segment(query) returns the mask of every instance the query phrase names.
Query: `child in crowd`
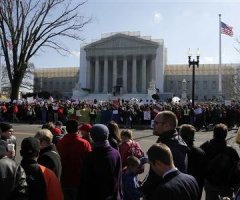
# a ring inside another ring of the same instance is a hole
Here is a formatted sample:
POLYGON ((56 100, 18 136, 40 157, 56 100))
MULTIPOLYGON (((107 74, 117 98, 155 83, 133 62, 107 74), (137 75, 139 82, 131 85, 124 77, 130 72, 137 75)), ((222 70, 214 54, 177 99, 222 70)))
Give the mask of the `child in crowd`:
POLYGON ((144 172, 144 165, 147 161, 141 148, 139 143, 133 140, 132 131, 130 130, 123 130, 121 133, 121 137, 122 141, 121 145, 119 147, 119 151, 121 156, 122 164, 122 168, 125 168, 126 166, 126 161, 129 156, 134 156, 140 159, 141 164, 139 168, 138 174, 140 174, 144 172))
POLYGON ((92 125, 90 124, 84 124, 79 127, 79 131, 81 132, 82 138, 86 140, 92 145, 93 145, 93 141, 90 135, 90 131, 92 127, 92 125))
POLYGON ((56 121, 55 123, 55 127, 61 130, 61 134, 64 135, 67 133, 64 127, 63 128, 63 123, 60 121, 56 121))
POLYGON ((126 163, 126 167, 123 171, 122 180, 123 194, 124 200, 140 200, 140 199, 143 195, 141 191, 140 190, 140 185, 137 176, 140 164, 140 160, 136 157, 135 156, 131 156, 127 158, 126 163))

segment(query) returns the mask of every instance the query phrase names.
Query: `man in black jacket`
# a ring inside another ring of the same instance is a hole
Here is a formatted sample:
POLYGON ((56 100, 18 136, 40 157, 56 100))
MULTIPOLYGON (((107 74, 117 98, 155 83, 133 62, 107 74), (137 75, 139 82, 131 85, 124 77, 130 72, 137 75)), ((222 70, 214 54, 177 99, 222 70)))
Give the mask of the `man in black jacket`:
POLYGON ((7 146, 5 142, 4 141, 0 141, 0 185, 1 195, 0 193, 1 200, 27 200, 28 198, 28 186, 26 180, 26 176, 24 171, 21 166, 17 165, 14 161, 6 156, 7 154, 7 146))
POLYGON ((193 176, 185 174, 179 171, 174 165, 173 161, 173 157, 171 151, 165 144, 160 143, 154 145, 149 149, 147 153, 150 164, 152 169, 156 174, 162 178, 162 182, 158 185, 156 189, 153 193, 153 200, 163 199, 168 200, 200 200, 200 194, 197 182, 193 176))
POLYGON ((205 152, 200 148, 194 145, 195 135, 196 130, 195 127, 189 124, 185 124, 181 125, 179 132, 181 136, 188 146, 189 147, 188 156, 188 171, 187 173, 193 176, 197 181, 199 186, 200 192, 202 194, 203 187, 205 174, 206 160, 205 152))
MULTIPOLYGON (((162 111, 157 114, 154 120, 153 134, 159 136, 157 143, 161 142, 162 143, 166 144, 170 149, 172 153, 173 157, 174 165, 182 172, 186 173, 187 171, 188 158, 187 155, 188 150, 189 150, 186 144, 178 133, 176 129, 178 125, 178 121, 176 116, 173 112, 169 111, 162 111)), ((142 188, 144 195, 147 200, 152 198, 151 197, 151 196, 155 190, 157 185, 162 182, 162 178, 160 177, 154 172, 150 169, 148 176, 144 182, 142 188)))
POLYGON ((204 143, 200 147, 206 152, 206 177, 204 186, 206 194, 206 200, 216 199, 220 196, 225 197, 232 197, 233 193, 234 187, 237 187, 239 183, 239 179, 235 181, 236 176, 232 176, 231 170, 235 164, 239 161, 239 157, 237 151, 233 148, 227 145, 226 139, 228 132, 228 127, 224 124, 218 124, 214 127, 213 134, 213 139, 204 143))

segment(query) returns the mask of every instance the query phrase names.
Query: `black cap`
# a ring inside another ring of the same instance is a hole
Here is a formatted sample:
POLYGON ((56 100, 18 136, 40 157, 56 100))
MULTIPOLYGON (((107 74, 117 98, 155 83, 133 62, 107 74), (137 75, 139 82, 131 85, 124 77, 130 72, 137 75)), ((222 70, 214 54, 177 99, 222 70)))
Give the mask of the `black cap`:
POLYGON ((33 157, 37 156, 40 150, 40 143, 38 139, 33 137, 29 137, 24 139, 23 140, 21 144, 21 150, 20 152, 23 157, 33 157))

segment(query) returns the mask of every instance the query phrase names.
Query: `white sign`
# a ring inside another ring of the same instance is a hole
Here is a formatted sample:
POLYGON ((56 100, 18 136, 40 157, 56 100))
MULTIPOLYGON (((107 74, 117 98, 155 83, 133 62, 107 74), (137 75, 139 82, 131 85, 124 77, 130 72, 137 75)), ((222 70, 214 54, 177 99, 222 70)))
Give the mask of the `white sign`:
POLYGON ((113 110, 112 113, 114 114, 118 114, 118 110, 113 110))
POLYGON ((32 97, 27 97, 27 102, 29 103, 33 103, 34 102, 34 98, 32 97))
POLYGON ((76 116, 79 117, 81 116, 80 110, 76 110, 76 116))
POLYGON ((202 113, 202 109, 200 108, 198 108, 194 110, 195 114, 197 115, 202 113))
POLYGON ((144 111, 144 120, 151 120, 151 112, 149 111, 144 111))
POLYGON ((231 106, 232 105, 232 101, 230 100, 225 100, 225 106, 231 106))

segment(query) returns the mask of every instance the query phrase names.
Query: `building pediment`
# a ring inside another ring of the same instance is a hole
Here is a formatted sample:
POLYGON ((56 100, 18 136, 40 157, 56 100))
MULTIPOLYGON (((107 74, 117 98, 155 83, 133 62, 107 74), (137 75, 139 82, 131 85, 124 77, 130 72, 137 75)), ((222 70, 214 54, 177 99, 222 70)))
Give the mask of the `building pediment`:
POLYGON ((149 48, 156 48, 160 45, 156 42, 154 42, 150 40, 143 39, 139 37, 131 36, 119 33, 109 37, 101 39, 86 46, 85 45, 85 50, 87 51, 91 49, 106 49, 127 48, 137 48, 142 47, 149 48))

